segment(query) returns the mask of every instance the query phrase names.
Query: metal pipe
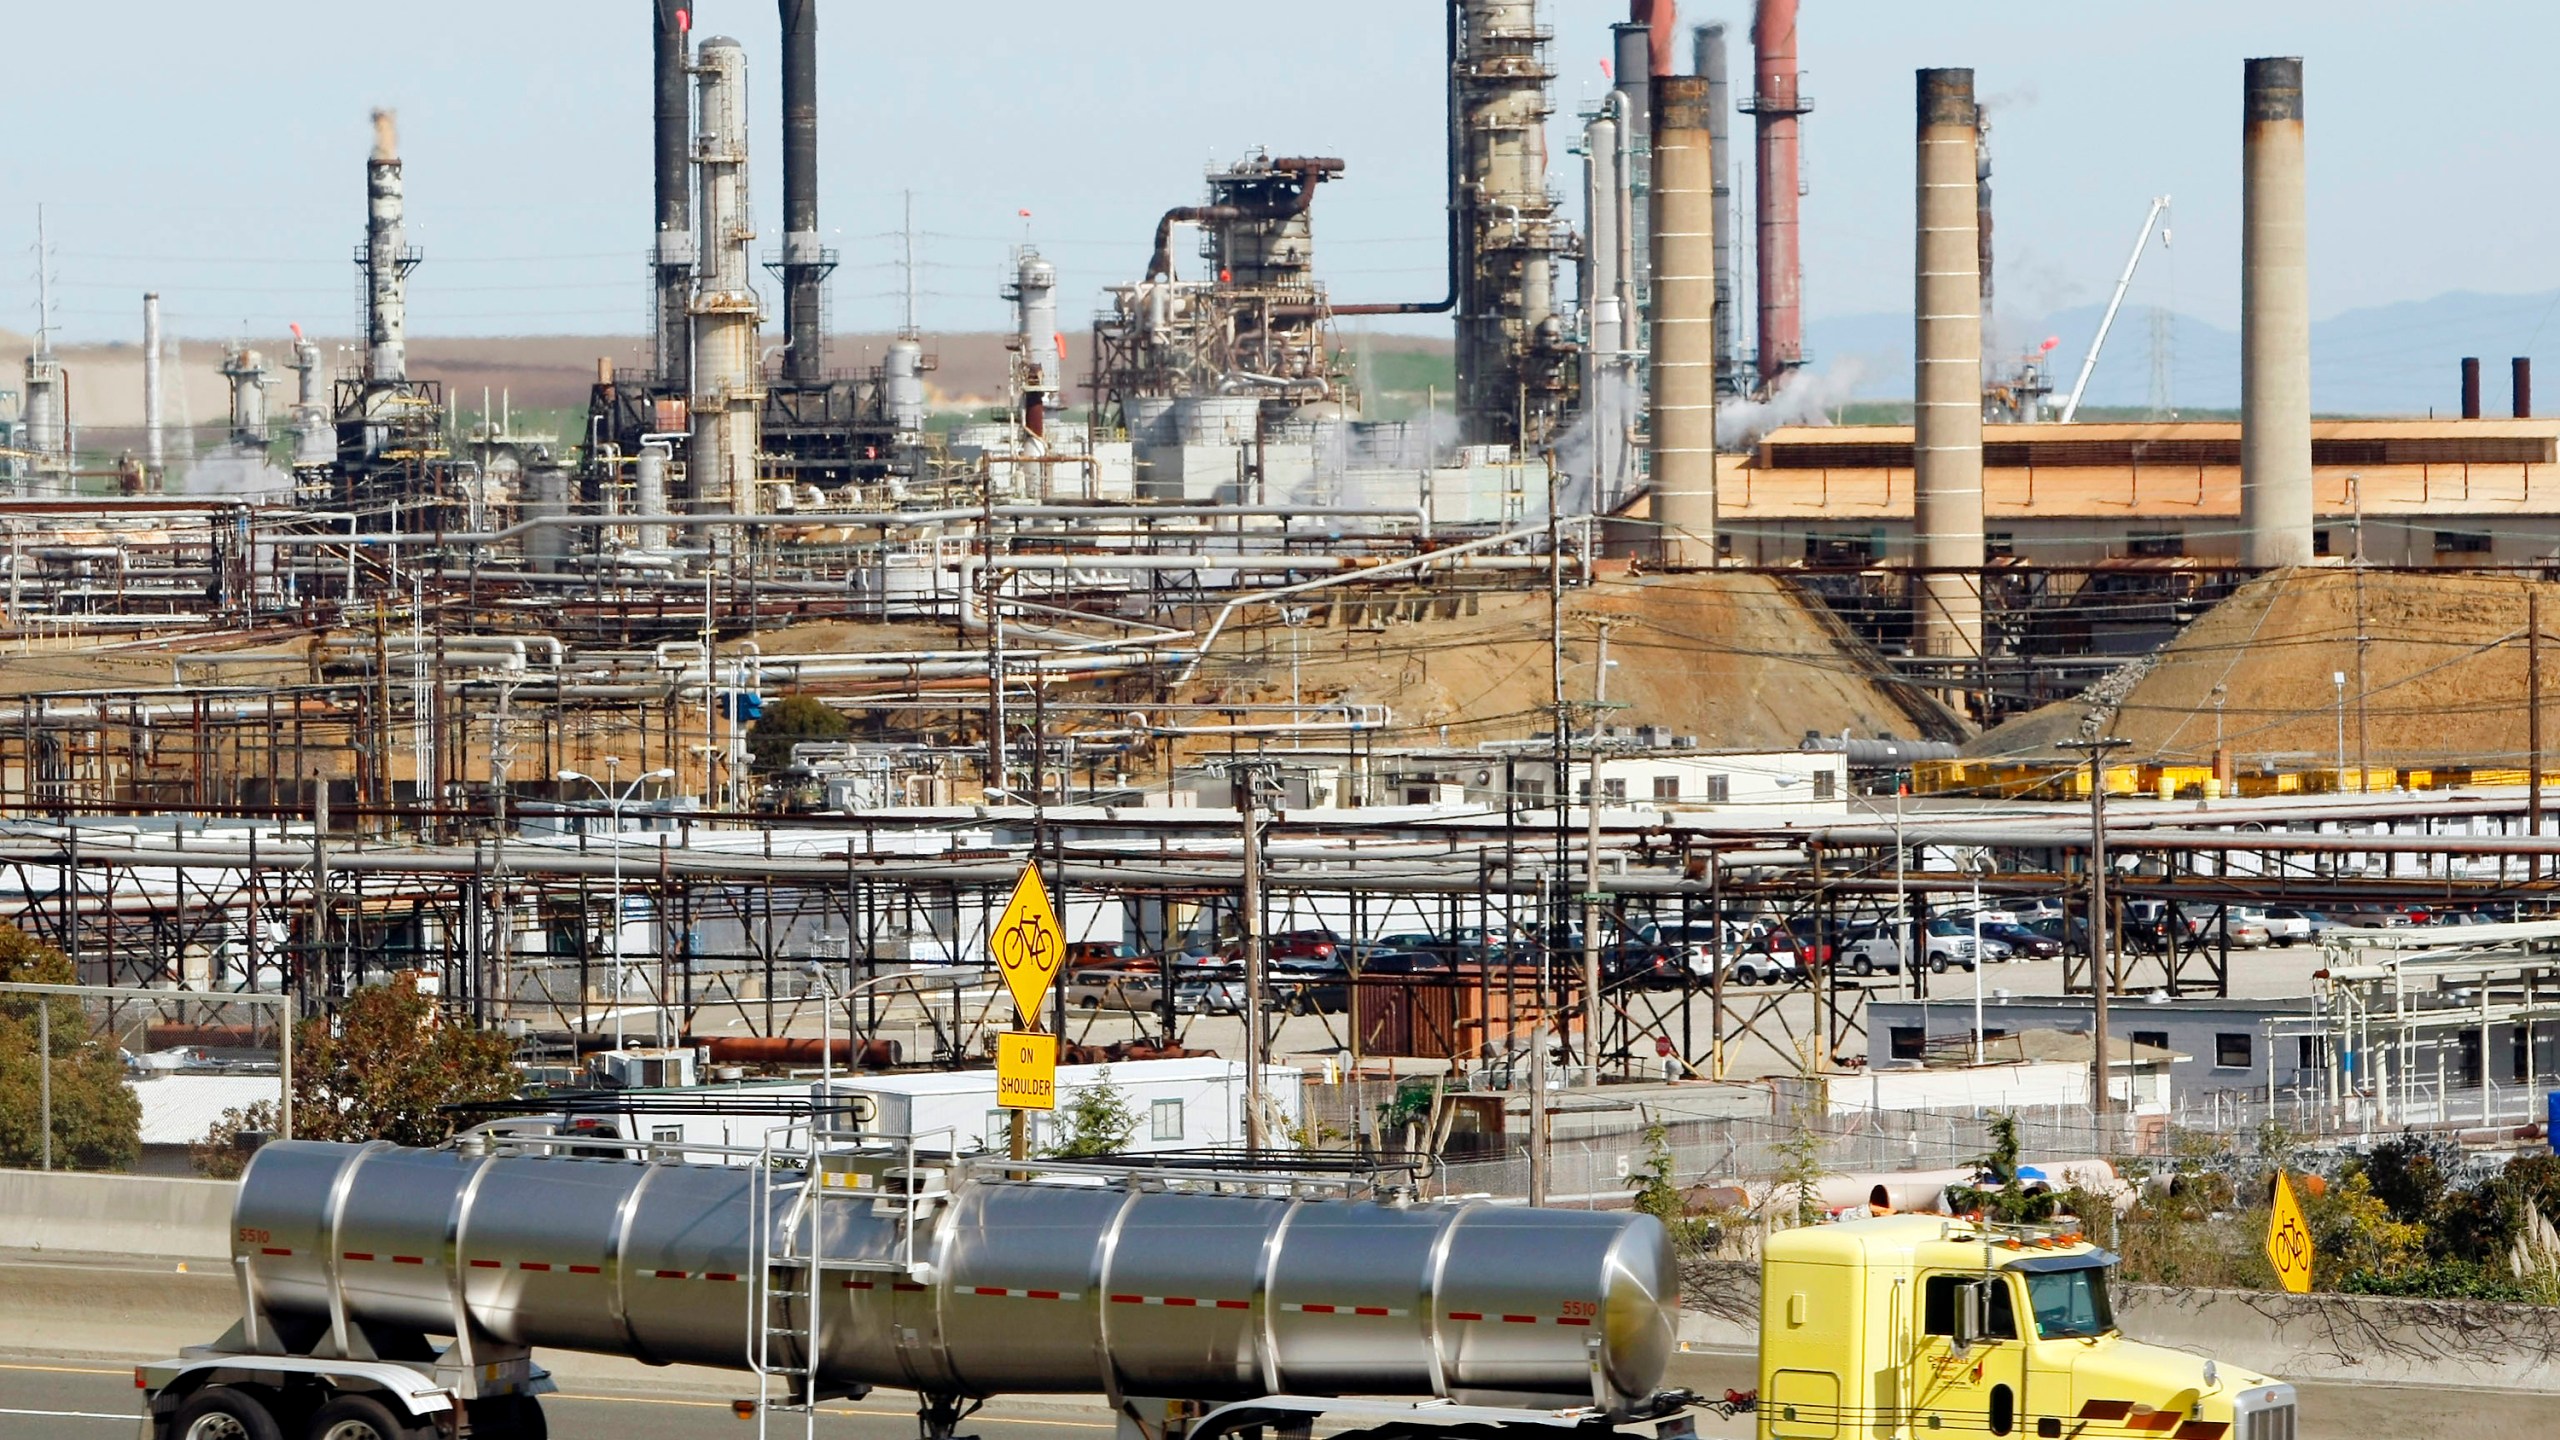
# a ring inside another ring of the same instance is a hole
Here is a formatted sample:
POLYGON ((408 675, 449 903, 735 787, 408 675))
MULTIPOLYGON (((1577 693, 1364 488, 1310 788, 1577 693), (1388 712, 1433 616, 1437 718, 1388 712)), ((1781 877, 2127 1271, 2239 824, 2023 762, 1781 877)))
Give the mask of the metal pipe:
POLYGON ((1914 561, 1928 569, 1914 584, 1918 649, 1925 655, 1976 659, 1982 654, 1980 573, 1984 560, 1980 285, 1975 193, 1979 127, 1971 69, 1918 71, 1914 492, 1914 561))
POLYGON ((1716 364, 1720 393, 1735 393, 1747 387, 1738 384, 1737 353, 1734 313, 1734 225, 1729 147, 1730 84, 1724 24, 1712 23, 1699 26, 1693 33, 1695 72, 1706 81, 1712 206, 1716 364))
POLYGON ((783 170, 784 201, 783 276, 786 347, 783 359, 786 376, 805 386, 819 383, 824 373, 823 285, 833 263, 819 241, 817 193, 816 0, 779 0, 782 44, 783 170))
POLYGON ((1447 270, 1447 292, 1437 301, 1336 304, 1330 308, 1335 316, 1446 313, 1456 308, 1460 293, 1465 248, 1461 200, 1463 176, 1462 106, 1459 76, 1461 9, 1466 0, 1446 0, 1444 19, 1444 186, 1445 263, 1447 270))
POLYGON ((2246 564, 2264 569, 2307 563, 2313 558, 2314 511, 2310 424, 2309 308, 2304 168, 2304 104, 2302 62, 2299 57, 2251 58, 2244 67, 2241 520, 2246 564))
MULTIPOLYGON (((1800 117, 1813 107, 1798 94, 1797 41, 1797 0, 1757 0, 1754 22, 1755 92, 1749 107, 1755 117, 1757 134, 1758 322, 1758 378, 1763 389, 1772 389, 1790 371, 1803 365, 1799 218, 1800 180, 1800 117)), ((1967 174, 1968 205, 1973 179, 1967 174)))
POLYGON ((1661 562, 1668 569, 1712 568, 1717 558, 1715 293, 1712 174, 1707 82, 1701 77, 1664 75, 1651 82, 1654 109, 1650 251, 1653 294, 1651 329, 1651 478, 1661 562))

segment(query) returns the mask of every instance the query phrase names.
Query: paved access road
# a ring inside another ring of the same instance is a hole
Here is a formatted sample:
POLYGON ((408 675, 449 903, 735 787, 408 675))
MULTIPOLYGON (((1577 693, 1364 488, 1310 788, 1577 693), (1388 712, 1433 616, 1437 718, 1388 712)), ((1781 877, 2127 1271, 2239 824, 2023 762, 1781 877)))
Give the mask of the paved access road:
MULTIPOLYGON (((131 1368, 92 1360, 23 1358, 0 1360, 0 1440, 126 1440, 138 1433, 140 1409, 131 1368)), ((737 1440, 754 1432, 731 1415, 728 1396, 676 1391, 641 1394, 614 1393, 572 1384, 544 1401, 554 1440, 737 1440)), ((1079 1434, 1108 1435, 1115 1427, 1098 1404, 1085 1414, 1064 1409, 1040 1414, 996 1405, 972 1420, 966 1429, 990 1440, 1072 1440, 1079 1434)), ((826 1407, 817 1426, 818 1434, 852 1440, 914 1440, 914 1412, 895 1402, 904 1398, 884 1392, 878 1401, 826 1407)), ((794 1416, 787 1433, 798 1433, 799 1419, 794 1416)))

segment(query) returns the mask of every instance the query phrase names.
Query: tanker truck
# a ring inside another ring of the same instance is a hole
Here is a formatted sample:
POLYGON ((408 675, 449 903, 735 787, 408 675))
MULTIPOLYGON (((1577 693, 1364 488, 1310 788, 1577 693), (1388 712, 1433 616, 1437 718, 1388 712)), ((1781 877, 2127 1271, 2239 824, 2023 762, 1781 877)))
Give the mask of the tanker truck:
MULTIPOLYGON (((885 1387, 917 1394, 920 1440, 951 1440, 975 1404, 998 1394, 1103 1396, 1132 1440, 1206 1440, 1252 1428, 1303 1438, 1319 1418, 1388 1435, 1588 1433, 1655 1419, 1665 1440, 1694 1430, 1694 1396, 1659 1389, 1675 1345, 1677 1268, 1663 1227, 1648 1215, 1422 1200, 1388 1177, 966 1158, 900 1145, 762 1147, 732 1164, 685 1163, 700 1145, 616 1147, 480 1130, 442 1149, 281 1141, 258 1150, 239 1185, 232 1241, 243 1316, 218 1342, 140 1369, 152 1440, 536 1440, 544 1434, 537 1347, 727 1368, 755 1375, 758 1423, 885 1387)), ((1894 1215, 1807 1227, 1770 1236, 1763 1257, 1756 1440, 1932 1440, 1941 1433, 2095 1440, 2294 1440, 2292 1387, 2121 1336, 2107 1301, 2109 1256, 2066 1228, 2006 1228, 1938 1215, 1894 1215)), ((1729 1394, 1721 1412, 1752 1412, 1754 1396, 1729 1394)))
POLYGON ((752 1372, 758 1421, 889 1387, 917 1394, 922 1440, 949 1440, 974 1404, 994 1395, 1073 1394, 1107 1397, 1129 1434, 1202 1440, 1249 1426, 1302 1435, 1320 1415, 1339 1421, 1579 1428, 1679 1412, 1686 1397, 1656 1390, 1674 1346, 1676 1268, 1664 1228, 1649 1215, 1426 1201, 1375 1176, 1009 1161, 887 1145, 783 1151, 770 1144, 740 1164, 704 1164, 482 1130, 440 1149, 279 1140, 255 1152, 239 1184, 231 1236, 243 1314, 219 1341, 139 1370, 153 1440, 410 1440, 544 1436, 537 1346, 752 1372))

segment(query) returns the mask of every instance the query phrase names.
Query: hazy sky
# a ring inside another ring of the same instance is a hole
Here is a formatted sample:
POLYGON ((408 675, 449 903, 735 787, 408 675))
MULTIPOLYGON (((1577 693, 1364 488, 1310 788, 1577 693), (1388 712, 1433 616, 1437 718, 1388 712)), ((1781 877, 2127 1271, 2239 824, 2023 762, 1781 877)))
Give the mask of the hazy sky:
MULTIPOLYGON (((648 31, 639 0, 455 0, 439 5, 111 0, 13 7, 8 143, 0 157, 0 326, 33 328, 35 205, 49 205, 58 323, 66 338, 128 338, 138 331, 139 291, 159 287, 178 334, 273 336, 292 320, 335 334, 352 325, 369 107, 400 109, 413 240, 427 255, 411 297, 419 333, 638 332, 646 320, 648 31)), ((2549 290, 2560 214, 2542 155, 2560 124, 2560 92, 2544 73, 2560 43, 2560 6, 2356 0, 2155 0, 2055 5, 1804 0, 1806 304, 1815 316, 1908 309, 1914 67, 1970 63, 1993 109, 2002 304, 2022 314, 2104 297, 2151 195, 2174 195, 2173 248, 2150 257, 2137 296, 2228 324, 2236 316, 2240 61, 2264 53, 2307 57, 2314 313, 2467 290, 2549 290)), ((1436 0, 910 4, 827 0, 821 29, 822 222, 844 257, 832 303, 840 330, 894 325, 900 192, 914 191, 927 329, 995 329, 1007 246, 1028 231, 1061 266, 1071 325, 1108 281, 1136 277, 1160 210, 1197 199, 1203 164, 1258 146, 1348 160, 1318 206, 1318 258, 1338 300, 1427 298, 1440 293, 1440 10, 1436 0)), ((736 34, 751 51, 759 251, 779 247, 777 22, 770 2, 702 0, 696 35, 736 34)), ((1578 194, 1572 113, 1598 93, 1614 2, 1550 0, 1557 82, 1556 188, 1578 194)), ((1724 17, 1747 33, 1748 3, 1688 3, 1682 22, 1724 17)))

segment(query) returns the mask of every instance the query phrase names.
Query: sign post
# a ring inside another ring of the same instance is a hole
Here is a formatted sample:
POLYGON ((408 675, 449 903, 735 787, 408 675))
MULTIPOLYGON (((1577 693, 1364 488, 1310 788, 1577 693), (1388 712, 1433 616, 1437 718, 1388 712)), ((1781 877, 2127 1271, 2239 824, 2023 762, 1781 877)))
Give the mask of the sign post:
POLYGON ((2284 1290, 2301 1295, 2309 1292, 2315 1253, 2314 1243, 2303 1212, 2284 1173, 2280 1169, 2275 1176, 2270 1222, 2265 1251, 2284 1290))
POLYGON ((998 1106, 1011 1111, 1010 1159, 1028 1159, 1028 1110, 1054 1110, 1057 1038, 1039 1031, 1043 1002, 1062 965, 1066 947, 1063 930, 1035 863, 1025 862, 1009 900, 989 936, 990 954, 1015 1000, 1021 1030, 1002 1033, 998 1045, 998 1106))

